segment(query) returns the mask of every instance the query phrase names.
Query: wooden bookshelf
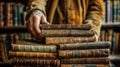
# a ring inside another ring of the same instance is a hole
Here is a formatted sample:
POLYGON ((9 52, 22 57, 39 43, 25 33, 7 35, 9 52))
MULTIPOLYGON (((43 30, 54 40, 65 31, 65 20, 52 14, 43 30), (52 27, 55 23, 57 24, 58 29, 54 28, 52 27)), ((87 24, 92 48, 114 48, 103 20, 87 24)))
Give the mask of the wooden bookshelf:
MULTIPOLYGON (((110 8, 110 4, 107 4, 106 8, 107 7, 106 9, 108 10, 105 10, 106 12, 107 13, 105 19, 107 20, 104 22, 108 22, 104 24, 102 24, 101 30, 107 30, 111 29, 115 31, 120 32, 120 21, 116 22, 112 22, 109 20, 111 16, 110 13, 112 11, 108 11, 110 10, 109 6, 110 8)), ((24 33, 28 32, 27 28, 24 26, 15 26, 13 27, 0 27, 0 34, 5 34, 18 33, 24 33)), ((110 55, 110 60, 114 63, 118 63, 119 65, 120 59, 120 55, 110 55)), ((23 1, 25 0, 0 0, 0 2, 14 2, 18 3, 19 2, 25 5, 26 7, 28 0, 23 1)), ((119 14, 118 13, 114 13, 118 11, 114 11, 117 10, 119 9, 114 9, 114 10, 112 13, 117 15, 114 16, 119 16, 119 14)), ((113 2, 113 6, 119 8, 120 8, 120 7, 114 6, 115 5, 113 1, 114 0, 111 0, 113 2)), ((115 18, 116 17, 111 17, 115 19, 112 19, 112 21, 116 21, 115 18)), ((3 67, 1 65, 6 65, 3 63, 4 64, 0 63, 0 66, 1 67, 3 67)), ((104 0, 104 2, 109 1, 111 1, 109 0, 104 0)), ((10 63, 7 64, 10 65, 10 63)), ((25 8, 24 9, 25 11, 25 8)))
POLYGON ((102 29, 109 29, 116 28, 120 28, 120 22, 117 22, 113 23, 108 23, 102 24, 102 29))
POLYGON ((120 32, 120 22, 116 22, 114 23, 110 23, 102 24, 101 30, 107 30, 112 29, 117 32, 120 32))
POLYGON ((14 27, 1 27, 0 30, 0 34, 13 33, 14 33, 27 32, 28 31, 26 27, 24 26, 18 26, 14 27))

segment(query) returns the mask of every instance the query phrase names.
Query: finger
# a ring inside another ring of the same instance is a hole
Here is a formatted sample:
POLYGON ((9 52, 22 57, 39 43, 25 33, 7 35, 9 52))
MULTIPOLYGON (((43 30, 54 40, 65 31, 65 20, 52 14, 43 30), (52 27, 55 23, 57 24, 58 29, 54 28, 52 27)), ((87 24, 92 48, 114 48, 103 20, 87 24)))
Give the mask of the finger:
POLYGON ((36 36, 33 26, 34 21, 33 23, 33 17, 31 15, 30 20, 28 24, 28 29, 35 38, 37 38, 37 34, 36 36))
POLYGON ((35 39, 36 37, 34 33, 33 31, 32 33, 32 27, 31 29, 30 23, 27 23, 26 25, 28 30, 33 37, 34 35, 35 39))
POLYGON ((95 35, 96 41, 98 41, 98 37, 96 33, 95 35))
POLYGON ((44 15, 42 15, 41 19, 43 24, 49 24, 49 23, 44 15))
POLYGON ((33 22, 33 28, 35 32, 35 33, 37 36, 41 35, 41 31, 39 26, 40 24, 41 16, 37 15, 35 15, 34 17, 33 15, 33 20, 34 24, 33 22))

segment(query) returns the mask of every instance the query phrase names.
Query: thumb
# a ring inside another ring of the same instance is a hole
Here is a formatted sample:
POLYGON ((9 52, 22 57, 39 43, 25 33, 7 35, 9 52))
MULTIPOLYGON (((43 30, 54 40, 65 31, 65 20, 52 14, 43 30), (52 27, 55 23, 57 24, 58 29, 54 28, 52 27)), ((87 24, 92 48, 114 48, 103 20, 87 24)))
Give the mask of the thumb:
POLYGON ((41 20, 42 22, 40 23, 45 24, 49 24, 49 23, 44 15, 42 15, 41 20))

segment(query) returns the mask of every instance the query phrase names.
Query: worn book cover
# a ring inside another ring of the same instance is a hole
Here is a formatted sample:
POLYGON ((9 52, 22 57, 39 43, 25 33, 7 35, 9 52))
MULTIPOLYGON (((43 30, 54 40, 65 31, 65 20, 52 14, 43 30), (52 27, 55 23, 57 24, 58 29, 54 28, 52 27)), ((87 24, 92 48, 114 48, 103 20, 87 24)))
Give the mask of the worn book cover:
POLYGON ((49 45, 41 44, 37 44, 33 43, 29 44, 25 43, 27 44, 17 43, 15 44, 11 44, 11 50, 14 51, 19 51, 32 52, 49 52, 49 53, 53 52, 57 52, 57 46, 55 45, 49 45))
POLYGON ((59 66, 60 64, 60 60, 58 59, 45 59, 31 58, 16 58, 18 57, 10 59, 10 62, 13 64, 17 64, 26 65, 30 64, 28 65, 48 65, 59 66))
POLYGON ((79 43, 75 43, 65 44, 61 44, 57 45, 58 47, 58 49, 63 50, 74 50, 78 49, 82 50, 89 49, 107 49, 105 48, 110 49, 111 45, 111 42, 107 41, 98 41, 96 42, 91 42, 79 43))
POLYGON ((76 43, 89 42, 95 42, 96 40, 95 36, 88 37, 84 37, 80 36, 82 37, 78 36, 80 37, 45 37, 45 44, 49 45, 54 44, 59 44, 57 45, 61 44, 65 44, 76 43))
POLYGON ((108 64, 61 64, 61 67, 110 67, 110 65, 108 64))
POLYGON ((95 58, 73 58, 65 59, 61 59, 61 63, 64 64, 109 64, 110 60, 108 57, 95 57, 97 58, 93 57, 95 58))
POLYGON ((60 50, 58 51, 59 57, 60 58, 88 58, 93 57, 91 58, 104 57, 108 57, 110 54, 110 50, 108 49, 87 49, 85 50, 60 50))
POLYGON ((9 51, 9 55, 12 59, 13 57, 24 58, 40 58, 44 59, 42 58, 49 59, 57 59, 58 57, 57 58, 57 53, 53 53, 39 52, 20 52, 22 51, 17 52, 13 51, 9 51))

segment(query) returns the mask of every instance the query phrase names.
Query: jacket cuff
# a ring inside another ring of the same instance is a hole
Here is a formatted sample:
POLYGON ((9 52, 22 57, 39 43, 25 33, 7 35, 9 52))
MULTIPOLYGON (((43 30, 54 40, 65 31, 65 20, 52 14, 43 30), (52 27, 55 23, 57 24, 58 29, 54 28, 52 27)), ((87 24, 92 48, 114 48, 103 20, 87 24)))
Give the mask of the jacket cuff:
POLYGON ((39 9, 34 9, 29 11, 28 11, 26 15, 25 20, 27 21, 33 12, 38 11, 40 11, 45 15, 44 11, 39 9))

